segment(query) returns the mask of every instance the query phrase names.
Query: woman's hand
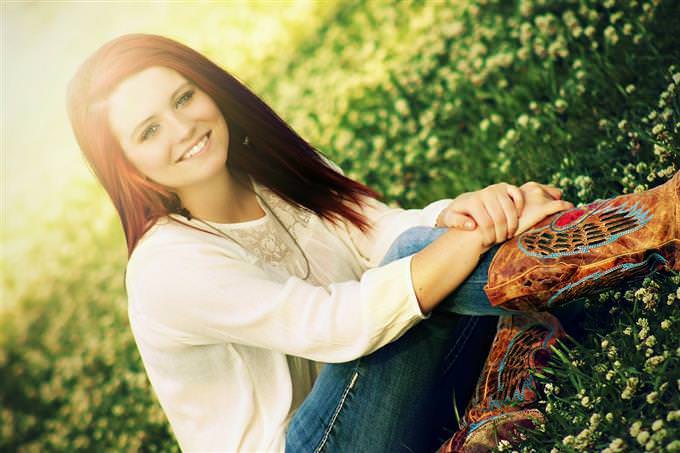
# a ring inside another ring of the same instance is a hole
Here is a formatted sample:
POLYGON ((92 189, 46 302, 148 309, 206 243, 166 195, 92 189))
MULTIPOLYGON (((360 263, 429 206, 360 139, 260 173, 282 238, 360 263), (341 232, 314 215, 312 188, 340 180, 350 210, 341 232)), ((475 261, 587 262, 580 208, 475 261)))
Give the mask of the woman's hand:
POLYGON ((439 215, 436 226, 470 229, 475 229, 475 224, 479 225, 482 238, 482 246, 487 247, 505 241, 515 234, 519 226, 519 219, 525 203, 524 194, 520 188, 506 183, 497 183, 478 191, 463 193, 452 201, 439 215), (468 226, 467 222, 472 221, 476 222, 468 226))
POLYGON ((546 217, 560 211, 570 209, 574 207, 573 203, 559 199, 562 193, 560 189, 544 185, 531 181, 519 187, 524 197, 525 204, 518 221, 518 227, 514 234, 516 236, 531 228, 546 217))

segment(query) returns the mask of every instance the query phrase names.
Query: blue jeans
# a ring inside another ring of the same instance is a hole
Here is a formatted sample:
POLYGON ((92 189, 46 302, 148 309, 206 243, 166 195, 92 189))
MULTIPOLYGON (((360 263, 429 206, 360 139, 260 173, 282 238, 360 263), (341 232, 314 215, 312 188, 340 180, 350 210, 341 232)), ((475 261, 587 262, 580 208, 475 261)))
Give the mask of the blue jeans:
MULTIPOLYGON (((286 453, 311 452, 433 452, 458 429, 455 411, 461 416, 471 396, 495 335, 498 317, 518 312, 492 307, 483 290, 491 261, 499 246, 498 244, 483 255, 475 269, 458 288, 446 297, 433 311, 430 318, 419 322, 398 339, 367 355, 349 362, 325 364, 310 393, 291 419, 286 435, 286 453)), ((405 231, 394 242, 379 265, 416 253, 448 229, 419 226, 405 231)))

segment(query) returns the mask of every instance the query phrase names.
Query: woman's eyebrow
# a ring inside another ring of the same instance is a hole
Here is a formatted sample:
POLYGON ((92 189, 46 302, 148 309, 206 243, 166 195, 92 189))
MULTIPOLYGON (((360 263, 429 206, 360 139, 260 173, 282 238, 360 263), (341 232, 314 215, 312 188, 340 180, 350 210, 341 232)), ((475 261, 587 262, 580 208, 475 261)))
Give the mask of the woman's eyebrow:
MULTIPOLYGON (((174 91, 170 98, 170 104, 172 101, 179 93, 185 86, 193 84, 189 81, 185 81, 174 91)), ((148 117, 142 121, 134 128, 132 133, 131 134, 131 139, 133 139, 135 134, 136 134, 137 130, 150 120, 154 118, 155 114, 148 117)))

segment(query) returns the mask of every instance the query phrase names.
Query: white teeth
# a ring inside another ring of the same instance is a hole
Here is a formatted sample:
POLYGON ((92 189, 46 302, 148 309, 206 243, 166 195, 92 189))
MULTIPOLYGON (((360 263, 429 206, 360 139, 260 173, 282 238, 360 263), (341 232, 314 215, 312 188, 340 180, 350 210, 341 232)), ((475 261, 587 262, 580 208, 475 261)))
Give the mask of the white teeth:
POLYGON ((199 152, 203 149, 206 144, 208 140, 208 136, 207 135, 198 143, 182 156, 181 160, 184 160, 191 157, 199 152))

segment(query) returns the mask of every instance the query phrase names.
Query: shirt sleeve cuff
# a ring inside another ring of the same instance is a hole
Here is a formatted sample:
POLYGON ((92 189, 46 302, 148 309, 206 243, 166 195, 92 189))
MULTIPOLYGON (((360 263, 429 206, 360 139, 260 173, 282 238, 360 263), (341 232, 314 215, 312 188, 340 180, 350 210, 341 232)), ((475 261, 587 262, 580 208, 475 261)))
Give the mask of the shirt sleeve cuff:
POLYGON ((423 224, 431 227, 435 227, 436 222, 439 215, 454 199, 447 198, 446 199, 442 199, 432 202, 426 206, 422 210, 423 220, 423 224))
POLYGON ((413 314, 417 317, 421 319, 430 319, 431 313, 424 314, 421 309, 419 304, 413 283, 411 269, 411 265, 414 255, 415 254, 411 254, 405 262, 406 263, 405 268, 407 275, 405 279, 408 283, 408 303, 412 308, 413 314))

